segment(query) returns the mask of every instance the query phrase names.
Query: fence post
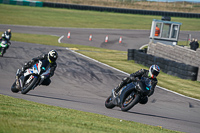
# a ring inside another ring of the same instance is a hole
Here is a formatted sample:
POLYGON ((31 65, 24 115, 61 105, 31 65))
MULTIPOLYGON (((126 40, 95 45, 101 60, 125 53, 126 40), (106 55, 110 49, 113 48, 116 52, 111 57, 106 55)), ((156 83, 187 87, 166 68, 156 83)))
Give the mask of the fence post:
POLYGON ((188 34, 187 41, 186 47, 188 44, 189 46, 188 39, 191 43, 191 34, 188 34))

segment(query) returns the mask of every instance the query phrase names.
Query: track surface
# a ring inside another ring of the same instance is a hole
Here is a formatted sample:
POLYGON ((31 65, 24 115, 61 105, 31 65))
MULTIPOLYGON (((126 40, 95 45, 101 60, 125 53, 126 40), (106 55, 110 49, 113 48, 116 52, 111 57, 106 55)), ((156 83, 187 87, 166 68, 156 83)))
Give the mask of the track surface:
MULTIPOLYGON (((145 105, 137 105, 128 112, 123 112, 118 108, 110 109, 106 109, 104 105, 105 100, 110 94, 112 89, 120 82, 122 78, 127 76, 127 75, 111 68, 98 63, 65 49, 61 47, 57 47, 35 44, 16 42, 12 42, 11 46, 3 58, 0 58, 0 71, 1 75, 0 82, 0 94, 1 94, 32 101, 57 106, 101 114, 112 117, 133 121, 156 126, 161 126, 168 129, 181 131, 191 133, 199 133, 200 129, 200 102, 179 96, 170 92, 157 88, 153 96, 149 98, 149 102, 145 105), (14 81, 16 70, 22 67, 23 64, 30 59, 48 51, 55 48, 59 53, 58 66, 50 86, 49 87, 43 86, 39 86, 32 91, 30 91, 26 96, 19 93, 11 93, 10 88, 14 81)), ((37 28, 32 27, 32 31, 23 27, 20 31, 26 33, 27 32, 38 34, 38 33, 46 34, 63 35, 59 31, 62 29, 58 28, 37 28), (46 32, 44 29, 51 30, 46 32)), ((0 30, 3 31, 7 27, 0 25, 0 30)), ((18 32, 19 30, 14 29, 13 25, 13 32, 18 32)), ((88 30, 84 29, 85 33, 88 30)), ((80 36, 83 34, 80 31, 80 36)))
MULTIPOLYGON (((95 29, 75 28, 64 28, 44 27, 23 26, 17 25, 19 26, 13 25, 4 25, 0 24, 0 31, 4 31, 10 28, 13 32, 21 33, 38 34, 62 36, 64 35, 64 38, 60 40, 63 43, 67 43, 85 45, 99 47, 109 49, 119 50, 123 51, 127 51, 127 49, 138 49, 145 44, 149 44, 149 40, 150 30, 128 30, 108 29, 95 29), (71 39, 67 39, 68 31, 71 35, 71 39), (105 43, 105 38, 108 34, 108 43, 105 43), (92 41, 88 41, 89 39, 90 34, 92 34, 92 41), (122 43, 119 43, 119 38, 122 37, 122 43)), ((179 36, 179 40, 183 40, 186 41, 189 33, 190 35, 191 33, 192 38, 199 38, 199 36, 200 32, 190 31, 181 31, 179 36)))

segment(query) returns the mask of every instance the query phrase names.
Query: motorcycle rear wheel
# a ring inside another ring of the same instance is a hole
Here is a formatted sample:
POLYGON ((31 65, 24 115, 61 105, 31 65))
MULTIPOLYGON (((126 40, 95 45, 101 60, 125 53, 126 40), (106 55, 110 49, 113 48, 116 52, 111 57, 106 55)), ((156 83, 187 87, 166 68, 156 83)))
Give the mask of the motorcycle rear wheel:
POLYGON ((111 109, 115 107, 115 106, 112 102, 112 96, 110 96, 106 99, 105 103, 105 107, 109 109, 111 109))
POLYGON ((132 93, 131 95, 132 91, 128 91, 130 92, 125 93, 123 98, 121 102, 121 110, 123 111, 127 111, 131 109, 132 107, 138 103, 140 99, 140 95, 138 94, 134 94, 132 97, 132 93))
POLYGON ((25 86, 21 91, 22 94, 25 94, 29 92, 36 83, 38 79, 34 77, 30 83, 25 85, 25 86))

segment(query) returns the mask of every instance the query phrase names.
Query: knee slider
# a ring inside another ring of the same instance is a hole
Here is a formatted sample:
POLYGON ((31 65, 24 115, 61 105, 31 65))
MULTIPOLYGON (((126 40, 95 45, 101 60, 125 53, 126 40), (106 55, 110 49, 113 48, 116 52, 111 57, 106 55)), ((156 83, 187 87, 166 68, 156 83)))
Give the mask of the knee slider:
POLYGON ((148 101, 148 97, 145 97, 141 99, 139 103, 142 104, 146 104, 148 101))

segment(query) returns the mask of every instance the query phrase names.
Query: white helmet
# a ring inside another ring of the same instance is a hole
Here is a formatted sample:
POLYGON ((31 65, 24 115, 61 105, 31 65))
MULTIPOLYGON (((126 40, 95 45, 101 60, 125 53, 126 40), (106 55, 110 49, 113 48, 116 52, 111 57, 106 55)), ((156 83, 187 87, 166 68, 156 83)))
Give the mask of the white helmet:
POLYGON ((58 53, 54 50, 50 50, 48 53, 48 59, 50 63, 54 63, 58 57, 58 53))
POLYGON ((4 32, 2 35, 2 38, 6 37, 5 36, 4 32))
POLYGON ((160 67, 157 65, 152 65, 151 67, 150 65, 148 76, 151 78, 156 78, 158 75, 160 71, 160 67))

